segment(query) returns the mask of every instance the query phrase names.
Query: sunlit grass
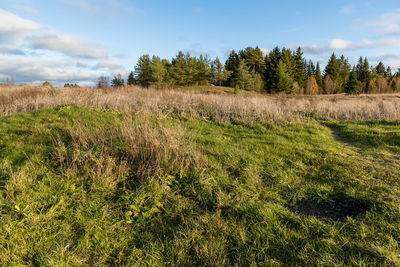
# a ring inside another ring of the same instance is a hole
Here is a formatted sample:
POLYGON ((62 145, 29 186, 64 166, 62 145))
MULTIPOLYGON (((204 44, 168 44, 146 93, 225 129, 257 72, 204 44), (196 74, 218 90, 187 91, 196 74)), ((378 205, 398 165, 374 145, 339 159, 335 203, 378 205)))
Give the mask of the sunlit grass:
POLYGON ((399 126, 394 123, 373 123, 306 120, 280 123, 213 120, 208 117, 194 117, 183 114, 176 116, 148 112, 128 113, 70 106, 59 107, 0 117, 0 262, 6 265, 173 265, 177 266, 214 265, 358 265, 399 265, 400 174, 397 162, 399 126), (307 199, 323 202, 348 197, 357 199, 370 203, 368 212, 336 221, 325 218, 302 216, 293 212, 292 207, 299 201, 307 199))

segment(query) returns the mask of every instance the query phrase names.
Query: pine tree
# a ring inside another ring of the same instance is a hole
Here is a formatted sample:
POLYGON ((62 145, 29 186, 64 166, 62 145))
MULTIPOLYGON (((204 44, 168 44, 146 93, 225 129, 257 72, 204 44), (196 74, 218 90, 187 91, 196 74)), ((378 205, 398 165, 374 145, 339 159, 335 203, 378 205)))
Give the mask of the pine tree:
POLYGON ((212 65, 213 75, 215 82, 216 85, 221 86, 222 86, 224 82, 228 79, 231 74, 231 72, 226 70, 226 69, 221 62, 218 57, 217 57, 213 63, 212 65))
POLYGON ((168 79, 168 72, 165 66, 159 57, 155 56, 152 57, 151 66, 151 85, 152 85, 159 89, 165 87, 168 79))
POLYGON ((249 71, 254 71, 257 73, 262 74, 264 70, 264 57, 262 52, 260 48, 258 47, 254 48, 250 47, 248 47, 244 50, 239 51, 240 60, 244 60, 249 69, 249 71))
POLYGON ((169 74, 175 84, 179 86, 184 86, 188 85, 188 80, 187 75, 188 77, 188 72, 187 57, 180 51, 177 56, 173 59, 172 58, 172 63, 170 69, 169 74))
POLYGON ((200 55, 200 56, 196 61, 196 73, 195 78, 194 80, 196 85, 208 85, 212 83, 213 79, 213 74, 211 66, 211 62, 209 58, 206 56, 200 55))
POLYGON ((134 73, 132 72, 131 71, 128 77, 127 84, 129 86, 136 85, 136 81, 134 77, 134 73))

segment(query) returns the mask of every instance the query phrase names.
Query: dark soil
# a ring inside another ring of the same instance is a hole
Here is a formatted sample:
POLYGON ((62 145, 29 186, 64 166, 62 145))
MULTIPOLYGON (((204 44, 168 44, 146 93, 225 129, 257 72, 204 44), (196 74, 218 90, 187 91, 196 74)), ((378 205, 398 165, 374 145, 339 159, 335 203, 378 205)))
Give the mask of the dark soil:
POLYGON ((349 197, 347 198, 339 199, 335 199, 328 201, 319 202, 313 199, 306 199, 298 201, 294 206, 290 208, 293 212, 299 215, 306 216, 314 216, 320 218, 328 218, 336 221, 345 219, 347 217, 354 217, 360 214, 364 214, 371 209, 371 204, 359 199, 349 197))

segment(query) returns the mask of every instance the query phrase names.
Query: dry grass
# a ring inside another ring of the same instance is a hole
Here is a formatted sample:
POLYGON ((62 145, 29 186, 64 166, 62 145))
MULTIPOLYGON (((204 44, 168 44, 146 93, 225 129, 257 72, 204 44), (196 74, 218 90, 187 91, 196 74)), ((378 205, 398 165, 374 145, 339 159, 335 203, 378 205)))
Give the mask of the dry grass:
POLYGON ((124 177, 128 176, 138 182, 144 182, 151 177, 167 175, 178 175, 179 173, 192 171, 199 167, 199 155, 192 146, 191 140, 182 127, 167 127, 150 116, 145 114, 134 121, 126 118, 120 125, 102 125, 97 128, 90 127, 79 122, 75 122, 76 127, 67 127, 62 137, 58 135, 53 138, 55 150, 54 157, 58 162, 60 167, 65 170, 72 171, 80 177, 91 177, 90 185, 100 181, 101 188, 105 186, 112 190, 120 181, 115 177, 124 177))
POLYGON ((10 86, 8 87, 0 87, 0 115, 6 115, 20 112, 36 110, 42 108, 68 104, 75 104, 81 106, 116 110, 128 113, 143 112, 161 115, 168 115, 201 118, 217 121, 245 121, 250 123, 255 122, 278 121, 292 121, 307 118, 347 120, 369 120, 373 121, 392 120, 396 121, 400 120, 400 94, 348 96, 343 95, 307 96, 276 96, 256 94, 252 95, 228 94, 223 95, 188 91, 144 89, 132 87, 118 89, 62 88, 34 87, 30 86, 10 86))

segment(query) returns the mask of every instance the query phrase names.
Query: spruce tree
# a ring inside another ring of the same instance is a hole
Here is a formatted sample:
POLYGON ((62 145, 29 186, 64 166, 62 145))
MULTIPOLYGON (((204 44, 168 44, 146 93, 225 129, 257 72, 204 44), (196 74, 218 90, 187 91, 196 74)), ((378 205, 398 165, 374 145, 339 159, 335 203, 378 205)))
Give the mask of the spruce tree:
POLYGON ((319 62, 317 62, 315 73, 315 76, 314 74, 317 83, 320 88, 323 86, 323 79, 321 71, 319 62))
POLYGON ((266 90, 272 94, 273 90, 277 88, 276 83, 276 78, 278 70, 279 61, 281 60, 282 55, 280 50, 279 47, 275 47, 269 54, 265 56, 264 63, 265 61, 264 77, 264 81, 266 90))
POLYGON ((343 88, 346 84, 349 78, 351 70, 351 66, 346 58, 342 55, 339 60, 340 69, 341 83, 341 88, 338 88, 338 93, 341 93, 344 88, 343 88))
POLYGON ((278 66, 278 70, 276 79, 277 79, 276 85, 276 89, 278 92, 282 92, 282 91, 289 94, 294 93, 293 80, 292 76, 288 73, 286 66, 282 60, 280 60, 278 66))
POLYGON ((307 75, 305 59, 303 57, 303 53, 301 49, 301 47, 298 47, 294 55, 295 68, 294 69, 294 81, 298 83, 298 85, 302 88, 304 88, 307 80, 307 75))
POLYGON ((121 74, 118 74, 112 79, 111 83, 113 87, 121 87, 125 85, 124 79, 122 78, 121 74))
POLYGON ((345 86, 345 92, 349 94, 357 94, 361 93, 361 82, 358 81, 357 76, 356 70, 353 69, 350 74, 349 80, 348 81, 345 86))
POLYGON ((235 87, 237 79, 238 79, 238 69, 240 61, 239 58, 238 54, 234 51, 236 50, 232 50, 225 64, 225 69, 231 73, 227 80, 228 85, 232 87, 235 87))
POLYGON ((315 66, 313 62, 311 61, 313 60, 309 60, 307 66, 307 77, 314 76, 315 76, 316 72, 315 66))
POLYGON ((136 79, 139 84, 144 87, 149 87, 152 81, 152 80, 151 60, 149 55, 144 55, 139 58, 139 59, 135 68, 136 79))
POLYGON ((379 62, 377 66, 375 68, 377 74, 383 76, 387 75, 386 74, 386 70, 384 64, 381 62, 379 62))
POLYGON ((330 58, 328 63, 325 69, 325 76, 329 75, 332 80, 335 84, 336 85, 333 92, 329 92, 331 93, 335 93, 337 92, 340 87, 341 89, 342 82, 340 66, 340 63, 338 59, 337 61, 336 55, 333 53, 330 58))
POLYGON ((388 78, 391 78, 392 76, 392 71, 390 66, 388 66, 385 72, 385 75, 384 76, 388 78))
POLYGON ((132 86, 132 85, 136 85, 136 81, 134 77, 134 73, 132 72, 131 71, 128 77, 127 84, 127 85, 132 86))

